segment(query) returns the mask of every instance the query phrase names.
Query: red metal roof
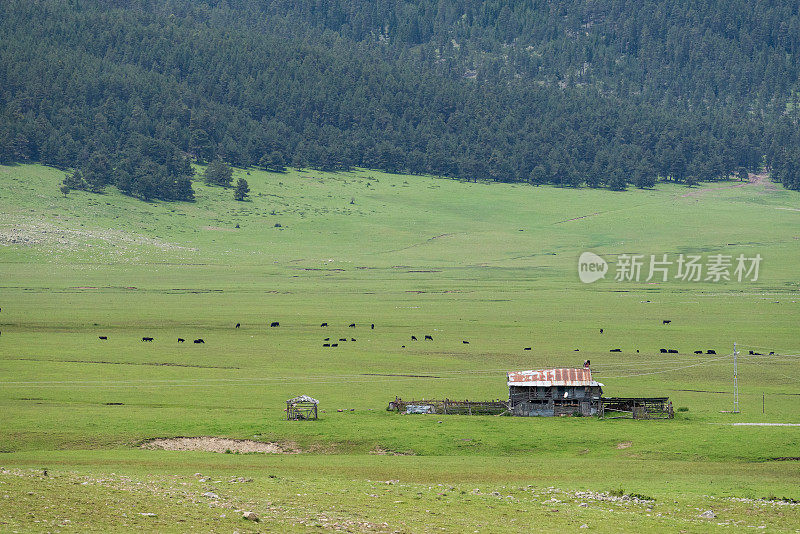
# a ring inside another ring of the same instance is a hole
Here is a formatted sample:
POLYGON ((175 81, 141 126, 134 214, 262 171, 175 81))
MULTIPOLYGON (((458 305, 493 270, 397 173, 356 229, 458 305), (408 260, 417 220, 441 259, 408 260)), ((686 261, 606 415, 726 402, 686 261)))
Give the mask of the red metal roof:
POLYGON ((508 373, 508 386, 596 386, 600 384, 592 380, 591 373, 589 368, 561 368, 559 369, 551 369, 520 371, 508 373))

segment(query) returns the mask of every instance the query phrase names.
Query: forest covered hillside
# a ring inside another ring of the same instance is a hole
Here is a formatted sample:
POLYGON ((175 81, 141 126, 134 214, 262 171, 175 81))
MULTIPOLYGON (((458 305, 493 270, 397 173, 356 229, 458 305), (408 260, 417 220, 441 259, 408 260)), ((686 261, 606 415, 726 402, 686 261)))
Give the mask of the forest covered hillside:
POLYGON ((722 179, 765 168, 787 188, 800 189, 799 69, 800 15, 796 2, 743 0, 666 3, 619 0, 577 1, 381 1, 337 0, 310 2, 239 0, 196 2, 188 0, 42 1, 10 0, 0 3, 0 163, 34 161, 81 172, 81 180, 70 185, 97 191, 110 184, 135 197, 190 201, 193 195, 191 162, 224 161, 233 165, 279 170, 288 165, 333 170, 359 166, 396 172, 425 173, 465 179, 612 188, 650 187, 658 180, 692 183, 722 179))

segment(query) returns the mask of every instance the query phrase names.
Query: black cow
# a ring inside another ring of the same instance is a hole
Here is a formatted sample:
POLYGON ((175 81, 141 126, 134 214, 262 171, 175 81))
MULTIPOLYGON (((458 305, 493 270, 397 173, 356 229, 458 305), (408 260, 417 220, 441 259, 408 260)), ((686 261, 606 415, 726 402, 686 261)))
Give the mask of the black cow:
POLYGON ((107 336, 99 336, 99 339, 102 340, 106 340, 108 339, 107 336))
POLYGON ((701 350, 698 350, 694 351, 694 354, 701 354, 704 352, 701 350))
POLYGON ((193 341, 195 344, 199 344, 204 343, 204 340, 202 338, 198 338, 193 341))
POLYGON ((710 349, 706 351, 706 354, 711 354, 716 355, 716 351, 712 349, 710 349))
POLYGON ((331 347, 338 347, 338 343, 333 343, 332 342, 331 347))
POLYGON ((236 323, 235 328, 238 328, 236 329, 240 328, 241 324, 240 326, 240 323, 236 323))
POLYGON ((327 327, 328 325, 328 323, 326 322, 323 323, 319 326, 323 327, 327 327))
POLYGON ((349 327, 354 328, 356 327, 356 324, 355 323, 351 323, 349 326, 349 327))
POLYGON ((428 335, 426 335, 425 334, 424 339, 427 340, 433 341, 433 340, 432 336, 428 335))
POLYGON ((612 349, 608 352, 621 352, 621 349, 617 349, 619 348, 615 349, 612 349))
POLYGON ((469 341, 463 340, 462 339, 462 343, 465 344, 469 344, 469 341))
POLYGON ((151 337, 143 337, 142 340, 144 342, 151 342, 155 339, 151 337))
POLYGON ((325 343, 324 342, 323 347, 330 347, 330 343, 325 343))
POLYGON ((417 341, 417 340, 416 336, 412 335, 411 338, 411 340, 416 341, 417 341))
POLYGON ((529 351, 533 349, 530 347, 526 347, 522 350, 529 351))
POLYGON ((769 354, 770 355, 775 355, 775 352, 774 351, 770 351, 769 354))
POLYGON ((347 341, 347 338, 339 338, 339 341, 347 341))
POLYGON ((357 340, 355 338, 351 338, 351 341, 354 342, 357 340))
POLYGON ((660 353, 664 354, 669 352, 667 350, 667 349, 662 348, 661 350, 660 348, 660 353))
POLYGON ((605 331, 604 330, 603 328, 600 328, 599 331, 601 334, 605 331))
POLYGON ((663 320, 662 323, 663 325, 667 325, 671 323, 671 320, 663 320))
POLYGON ((325 338, 324 341, 330 341, 330 340, 329 336, 328 338, 325 338))
POLYGON ((181 338, 177 338, 177 342, 181 343, 185 342, 185 339, 181 338))
POLYGON ((669 348, 668 353, 673 354, 678 354, 678 350, 673 349, 670 349, 669 348))
POLYGON ((279 322, 275 321, 276 322, 271 322, 270 327, 279 327, 279 322))
POLYGON ((371 325, 371 329, 374 329, 375 327, 374 323, 372 324, 371 325))

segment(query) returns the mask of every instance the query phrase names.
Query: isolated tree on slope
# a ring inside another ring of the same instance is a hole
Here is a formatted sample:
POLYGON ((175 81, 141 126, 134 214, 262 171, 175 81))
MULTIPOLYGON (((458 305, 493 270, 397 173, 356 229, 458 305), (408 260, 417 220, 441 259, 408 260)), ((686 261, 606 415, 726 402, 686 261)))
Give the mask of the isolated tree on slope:
POLYGON ((248 195, 250 190, 247 182, 244 178, 240 177, 237 181, 236 186, 234 193, 234 199, 238 201, 244 201, 248 195))

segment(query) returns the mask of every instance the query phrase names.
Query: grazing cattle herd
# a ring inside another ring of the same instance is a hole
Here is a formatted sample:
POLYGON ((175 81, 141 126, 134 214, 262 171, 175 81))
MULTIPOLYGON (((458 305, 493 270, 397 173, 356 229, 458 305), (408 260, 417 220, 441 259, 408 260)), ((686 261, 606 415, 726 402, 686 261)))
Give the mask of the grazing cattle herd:
MULTIPOLYGON (((699 355, 715 355, 718 353, 713 349, 704 350, 694 350, 692 354, 699 355)), ((331 337, 326 337, 322 346, 327 348, 332 347, 338 347, 339 343, 330 343, 331 337)), ((662 348, 658 351, 662 354, 679 354, 678 349, 672 349, 662 348)), ((153 342, 155 337, 146 336, 142 336, 142 342, 153 342)), ((755 356, 761 356, 764 354, 753 350, 749 350, 748 355, 755 356)), ((622 349, 618 348, 609 349, 609 353, 623 353, 622 349)), ((194 344, 206 344, 203 338, 198 338, 193 341, 194 344)), ((279 321, 271 321, 269 327, 276 327, 280 326, 279 321)), ((433 341, 432 335, 425 334, 423 339, 426 341, 433 341)), ((107 335, 98 335, 99 340, 106 341, 109 339, 107 335)), ((661 325, 667 325, 671 324, 672 320, 664 319, 661 325)), ((338 339, 339 342, 347 342, 349 338, 343 337, 338 339)), ((329 326, 329 322, 324 322, 319 325, 324 328, 329 326)), ((351 323, 347 326, 353 329, 357 327, 356 323, 351 323)), ((412 341, 418 341, 417 335, 410 335, 412 341)), ((184 343, 185 339, 180 337, 176 339, 178 343, 184 343)), ((242 323, 235 323, 235 329, 240 329, 242 323)), ((471 343, 467 340, 462 340, 462 345, 468 345, 471 343)), ((521 350, 527 351, 531 351, 533 347, 525 347, 521 350)), ((370 329, 375 330, 375 323, 370 323, 370 329)), ((357 342, 356 338, 350 337, 349 342, 357 342)), ((605 330, 604 328, 599 328, 599 333, 603 334, 605 330)), ((776 355, 776 351, 770 351, 768 355, 776 355)), ((636 354, 640 353, 639 349, 636 349, 636 354)), ((404 344, 400 348, 407 348, 404 344)), ((576 348, 575 352, 581 350, 576 348)))

